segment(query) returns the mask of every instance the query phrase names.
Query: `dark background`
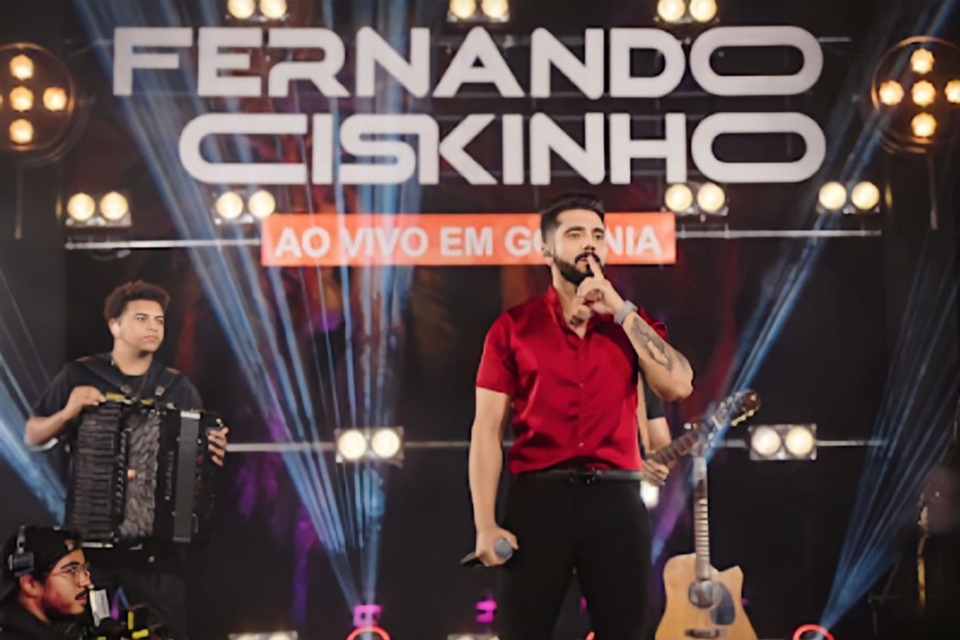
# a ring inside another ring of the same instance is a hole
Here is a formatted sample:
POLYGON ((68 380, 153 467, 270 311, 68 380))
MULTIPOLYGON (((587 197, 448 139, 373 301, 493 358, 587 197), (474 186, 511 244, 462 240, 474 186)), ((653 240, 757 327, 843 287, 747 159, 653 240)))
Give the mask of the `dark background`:
MULTIPOLYGON (((86 128, 69 155, 46 167, 0 171, 0 266, 10 291, 3 310, 6 322, 18 306, 43 364, 14 368, 31 403, 63 360, 111 348, 101 313, 103 297, 120 282, 139 278, 159 283, 173 294, 162 357, 192 377, 209 408, 225 415, 233 442, 264 442, 276 437, 257 402, 262 387, 244 373, 244 362, 262 356, 263 382, 277 387, 289 359, 270 355, 263 345, 280 335, 280 311, 286 305, 308 376, 309 396, 278 408, 286 422, 310 405, 319 438, 330 440, 335 426, 402 424, 408 440, 467 440, 473 413, 473 377, 487 327, 502 310, 544 290, 547 270, 528 268, 241 270, 241 253, 257 261, 257 250, 232 248, 66 251, 56 204, 68 193, 121 187, 131 194, 134 239, 223 236, 190 192, 165 188, 143 144, 159 131, 134 127, 154 96, 134 96, 126 106, 113 96, 90 25, 205 25, 204 6, 218 21, 223 8, 215 2, 136 3, 151 19, 113 3, 41 1, 18 5, 0 24, 0 42, 33 40, 64 56, 85 94, 86 128), (237 306, 226 309, 197 265, 222 264, 241 295, 237 306), (225 327, 255 307, 259 295, 266 316, 248 316, 257 343, 238 347, 225 327), (372 396, 350 396, 346 382, 353 357, 353 381, 372 396), (19 199, 24 233, 14 238, 19 199)), ((752 383, 764 401, 757 423, 816 423, 820 439, 866 439, 880 407, 891 352, 911 313, 907 295, 928 229, 927 165, 917 158, 896 158, 878 150, 866 156, 864 173, 890 193, 881 219, 843 224, 883 229, 883 237, 822 240, 807 283, 752 383)), ((827 131, 828 159, 818 177, 797 185, 731 185, 729 225, 735 229, 805 229, 813 225, 815 193, 821 182, 839 176, 863 128, 860 105, 877 54, 908 34, 944 3, 720 1, 722 24, 794 24, 824 39, 824 72, 811 92, 790 98, 720 100, 698 92, 688 76, 681 96, 628 103, 570 97, 551 101, 439 100, 419 106, 451 119, 472 111, 555 114, 629 110, 636 115, 686 110, 691 122, 714 111, 795 109, 813 116, 827 131)), ((721 449, 711 467, 712 561, 720 569, 737 564, 744 570, 747 613, 762 638, 785 638, 798 624, 817 621, 825 605, 857 492, 864 450, 855 448, 822 449, 816 462, 764 463, 749 461, 746 449, 721 449)), ((346 638, 352 615, 324 543, 311 526, 282 459, 274 454, 237 453, 229 456, 216 544, 190 566, 191 616, 196 638, 222 638, 231 632, 298 628, 307 639, 346 638)), ((364 564, 378 558, 375 600, 384 607, 381 622, 394 638, 419 640, 474 630, 474 604, 492 588, 492 574, 460 570, 456 560, 474 543, 463 447, 443 450, 407 450, 403 469, 379 469, 381 480, 326 463, 344 506, 361 487, 369 490, 368 513, 384 509, 378 541, 370 528, 332 555, 350 566, 359 584, 364 564)), ((778 294, 780 262, 795 263, 807 241, 781 239, 680 239, 676 266, 609 269, 619 290, 669 325, 671 342, 688 355, 698 375, 695 396, 667 410, 675 433, 722 395, 753 312, 778 294)), ((291 211, 344 211, 505 212, 533 210, 554 193, 583 183, 560 175, 550 187, 472 187, 453 177, 421 190, 289 188, 277 199, 291 211)), ((588 26, 653 26, 654 1, 589 2, 516 1, 507 33, 528 34, 538 26, 575 36, 588 26)), ((347 38, 366 23, 382 29, 391 3, 331 3, 293 2, 292 26, 326 25, 347 38)), ((598 186, 610 211, 660 209, 662 164, 638 165, 638 179, 627 187, 598 186)), ((957 153, 951 146, 936 152, 941 227, 932 244, 945 253, 955 247, 957 153)), ((0 463, 0 527, 5 533, 22 521, 50 520, 15 473, 0 463)), ((445 3, 422 0, 407 6, 405 27, 423 25, 456 38, 443 21, 445 3)), ((784 159, 794 154, 788 140, 760 137, 726 153, 784 159)), ((556 637, 583 637, 586 626, 572 595, 556 637)), ((664 555, 692 551, 692 534, 686 507, 664 555)), ((782 72, 796 62, 787 55, 724 61, 782 72)), ((269 159, 296 153, 295 140, 272 146, 244 140, 255 155, 269 159)), ((496 137, 469 147, 486 166, 498 165, 496 137)), ((869 637, 864 607, 847 616, 848 637, 869 637)), ((384 110, 385 101, 343 101, 345 112, 384 110)), ((520 44, 507 55, 523 85, 525 48, 520 44)), ((242 110, 288 108, 253 98, 242 110)), ((306 92, 303 101, 324 112, 327 102, 306 92)), ((6 360, 21 347, 15 341, 3 345, 6 360)), ((182 170, 172 165, 161 169, 181 178, 182 170)), ((681 490, 675 482, 660 500, 681 490)))

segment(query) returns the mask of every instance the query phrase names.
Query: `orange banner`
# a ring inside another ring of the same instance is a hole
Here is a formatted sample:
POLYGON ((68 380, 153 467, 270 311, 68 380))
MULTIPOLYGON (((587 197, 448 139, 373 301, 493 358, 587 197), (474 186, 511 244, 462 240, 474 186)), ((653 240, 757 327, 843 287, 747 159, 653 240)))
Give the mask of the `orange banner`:
MULTIPOLYGON (((328 214, 293 214, 273 215, 263 221, 261 233, 261 261, 264 266, 410 265, 443 266, 542 264, 538 214, 351 214, 340 216, 328 214)), ((673 213, 611 213, 606 215, 608 255, 609 264, 674 264, 676 257, 675 219, 673 213)))

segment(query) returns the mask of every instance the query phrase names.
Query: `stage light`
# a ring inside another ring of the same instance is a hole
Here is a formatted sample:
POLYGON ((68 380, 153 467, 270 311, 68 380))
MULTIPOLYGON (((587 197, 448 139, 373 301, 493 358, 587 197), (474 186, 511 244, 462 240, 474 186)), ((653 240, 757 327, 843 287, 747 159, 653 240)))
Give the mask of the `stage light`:
POLYGON ((703 213, 712 214, 718 213, 724 206, 726 202, 726 198, 724 190, 719 186, 713 183, 706 183, 698 190, 696 199, 698 205, 703 213))
POLYGON ((874 183, 867 181, 861 181, 852 188, 850 199, 853 205, 861 211, 869 211, 874 209, 878 205, 880 198, 880 193, 878 188, 874 183))
POLYGON ((689 14, 698 22, 705 23, 710 21, 716 17, 717 13, 717 4, 715 0, 691 0, 689 7, 689 14))
POLYGON ((104 195, 100 201, 99 208, 102 217, 109 222, 117 222, 121 220, 129 214, 129 204, 127 198, 118 192, 114 191, 104 195))
POLYGON ((757 425, 749 429, 750 459, 766 461, 773 460, 779 461, 796 460, 816 460, 817 453, 816 424, 778 424, 776 425, 757 425))
POLYGON ((508 0, 482 0, 481 5, 481 10, 484 15, 492 21, 501 22, 506 21, 509 17, 509 4, 508 0))
POLYGON ((926 49, 917 49, 911 56, 910 60, 911 68, 915 73, 923 75, 932 71, 934 66, 934 56, 932 52, 926 49))
POLYGON ((892 80, 888 80, 881 84, 879 91, 879 97, 881 102, 887 106, 894 106, 898 104, 902 101, 904 94, 904 90, 902 86, 899 82, 892 80))
POLYGON ((668 23, 676 23, 682 20, 686 13, 686 3, 682 0, 659 0, 657 6, 657 14, 659 18, 668 23))
POLYGON ((948 102, 954 104, 960 104, 960 80, 950 80, 945 87, 945 97, 948 102))
POLYGON ((9 98, 10 107, 17 112, 24 112, 32 109, 34 102, 34 96, 32 91, 23 86, 19 86, 11 90, 9 98))
POLYGON ((396 429, 388 428, 384 428, 376 431, 371 439, 371 448, 374 454, 381 459, 388 460, 395 458, 398 454, 402 446, 402 441, 400 433, 396 429))
POLYGON ((259 219, 263 219, 268 217, 274 213, 276 209, 276 201, 273 195, 269 191, 263 190, 258 190, 249 197, 247 204, 247 208, 253 216, 259 219))
POLYGON ((840 211, 846 202, 847 196, 846 188, 840 183, 835 181, 831 181, 824 184, 819 191, 818 197, 818 201, 820 205, 824 210, 834 212, 840 211))
POLYGON ((807 458, 816 446, 816 440, 811 430, 802 426, 794 426, 787 431, 786 435, 783 439, 783 443, 787 453, 796 458, 807 458))
POLYGON ((70 73, 63 61, 46 49, 30 43, 0 45, 0 60, 4 61, 0 69, 1 112, 29 115, 29 119, 9 115, 3 125, 3 133, 0 137, 0 152, 11 152, 16 161, 38 166, 60 159, 68 146, 79 138, 73 134, 74 116, 77 105, 75 86, 70 73))
POLYGON ((366 627, 361 627, 356 629, 348 635, 346 640, 366 640, 366 635, 371 634, 376 634, 377 638, 376 640, 391 640, 390 636, 385 630, 378 626, 368 626, 366 627))
POLYGON ((10 72, 17 80, 24 81, 33 77, 35 69, 32 59, 24 54, 20 54, 12 58, 9 65, 10 72))
POLYGON ((463 21, 467 20, 474 16, 477 9, 476 0, 450 0, 448 10, 449 16, 456 20, 463 21))
POLYGON ((349 429, 339 433, 336 438, 338 462, 343 461, 353 462, 362 458, 367 451, 367 440, 363 433, 357 429, 349 429))
POLYGON ((273 20, 280 20, 286 15, 288 9, 286 0, 260 0, 259 6, 261 14, 268 19, 273 20))
POLYGON ((17 119, 12 122, 9 128, 9 137, 12 142, 19 145, 26 145, 32 142, 34 138, 34 128, 31 122, 25 119, 17 119))
POLYGON ((781 448, 782 444, 782 440, 779 433, 771 427, 762 426, 753 429, 750 438, 751 459, 754 459, 754 453, 761 458, 768 458, 774 456, 781 448))
MULTIPOLYGON (((871 96, 874 109, 889 110, 878 122, 881 142, 887 150, 895 153, 922 154, 932 147, 954 143, 960 136, 960 119, 954 109, 960 102, 960 47, 949 41, 932 36, 915 36, 901 41, 888 49, 875 67, 871 83, 871 96), (942 88, 946 99, 943 103, 938 96, 942 88), (904 99, 904 91, 909 91, 909 105, 904 99), (904 58, 909 58, 910 65, 904 70, 904 58), (900 88, 894 83, 899 79, 904 85, 900 88)), ((936 215, 931 214, 931 228, 937 228, 936 215)))
POLYGON ((805 624, 797 628, 792 636, 792 640, 834 640, 834 636, 825 628, 819 625, 811 624, 805 624))
POLYGON ((657 507, 659 502, 660 488, 653 484, 646 482, 641 482, 640 487, 640 496, 645 506, 649 509, 653 509, 657 507))
POLYGON ((66 210, 69 218, 77 222, 83 223, 89 221, 94 215, 96 211, 96 203, 92 196, 85 193, 77 193, 71 197, 68 201, 66 210))
POLYGON ((911 90, 912 101, 919 106, 924 107, 931 105, 935 101, 937 93, 936 89, 933 84, 925 80, 915 83, 911 90))
POLYGON ((222 194, 216 199, 215 206, 215 210, 218 216, 224 220, 234 220, 240 216, 243 212, 244 206, 243 200, 240 195, 233 191, 229 191, 222 194))
POLYGON ((63 111, 67 105, 67 95, 65 90, 60 87, 48 87, 43 94, 43 102, 44 106, 48 111, 55 112, 63 111))
POLYGON ((683 183, 679 183, 670 186, 666 191, 664 195, 664 202, 668 210, 678 213, 688 211, 692 206, 694 201, 694 197, 690 187, 683 183))
POLYGON ((227 10, 230 16, 242 20, 246 20, 252 17, 256 9, 255 0, 228 0, 227 5, 227 10))
POLYGON ((933 136, 937 128, 937 122, 933 115, 926 113, 920 113, 911 120, 911 129, 914 135, 919 138, 929 138, 933 136))

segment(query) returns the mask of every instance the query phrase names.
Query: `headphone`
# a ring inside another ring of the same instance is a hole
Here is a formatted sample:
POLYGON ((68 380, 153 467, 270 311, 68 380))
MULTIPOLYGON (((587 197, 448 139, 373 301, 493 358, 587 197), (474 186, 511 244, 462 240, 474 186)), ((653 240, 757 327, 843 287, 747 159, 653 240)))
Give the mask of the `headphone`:
POLYGON ((7 565, 13 576, 17 578, 32 573, 35 568, 35 561, 33 552, 27 550, 27 543, 26 526, 21 526, 18 531, 15 551, 7 558, 7 565))

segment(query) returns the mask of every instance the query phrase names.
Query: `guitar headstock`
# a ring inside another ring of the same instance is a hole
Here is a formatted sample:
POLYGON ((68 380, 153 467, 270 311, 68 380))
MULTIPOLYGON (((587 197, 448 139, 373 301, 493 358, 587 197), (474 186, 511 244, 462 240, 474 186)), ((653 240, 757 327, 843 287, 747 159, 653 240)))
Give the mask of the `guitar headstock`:
POLYGON ((700 446, 695 449, 700 453, 715 435, 717 430, 725 426, 734 426, 753 416, 759 409, 761 405, 760 396, 756 391, 748 389, 735 392, 722 400, 713 412, 702 420, 696 422, 700 436, 700 446))
POLYGON ((750 388, 732 393, 720 403, 711 416, 711 421, 718 425, 727 425, 734 426, 750 418, 760 409, 761 403, 759 394, 750 388))

